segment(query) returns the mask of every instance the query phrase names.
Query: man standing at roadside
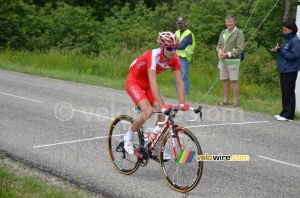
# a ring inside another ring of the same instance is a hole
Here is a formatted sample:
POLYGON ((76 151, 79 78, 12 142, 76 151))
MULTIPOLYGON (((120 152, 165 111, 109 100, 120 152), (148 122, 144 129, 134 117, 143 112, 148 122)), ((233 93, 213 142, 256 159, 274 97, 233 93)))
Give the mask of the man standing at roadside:
POLYGON ((180 43, 176 51, 180 59, 181 68, 182 76, 184 82, 185 90, 185 94, 189 94, 190 81, 189 76, 189 69, 191 61, 195 46, 195 39, 193 34, 188 28, 187 30, 186 22, 184 18, 180 16, 177 20, 177 25, 178 29, 175 33, 178 38, 179 38, 180 42, 180 43))
POLYGON ((222 102, 217 104, 223 106, 229 104, 230 88, 230 83, 232 84, 233 94, 233 103, 229 106, 233 107, 237 107, 238 105, 239 88, 238 83, 238 78, 239 70, 241 59, 241 55, 244 50, 244 35, 242 31, 238 29, 235 25, 235 17, 230 14, 225 17, 225 24, 227 28, 221 32, 218 42, 217 46, 218 56, 219 60, 218 67, 220 71, 220 78, 223 82, 223 93, 224 97, 222 102))

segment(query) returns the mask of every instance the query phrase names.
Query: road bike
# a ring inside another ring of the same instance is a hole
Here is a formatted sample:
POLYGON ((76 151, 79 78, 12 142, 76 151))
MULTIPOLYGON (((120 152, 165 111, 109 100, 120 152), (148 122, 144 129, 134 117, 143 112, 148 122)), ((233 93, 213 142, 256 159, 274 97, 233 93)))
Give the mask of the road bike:
MULTIPOLYGON (((158 125, 162 126, 161 129, 155 138, 150 142, 145 142, 144 139, 143 126, 136 132, 133 140, 134 154, 130 154, 125 151, 123 138, 126 133, 133 122, 133 118, 127 115, 121 115, 116 117, 112 122, 109 129, 108 140, 108 144, 109 154, 115 168, 121 173, 127 175, 134 173, 140 166, 146 166, 151 158, 152 159, 159 163, 162 175, 170 187, 176 191, 184 193, 190 191, 196 187, 200 180, 203 170, 203 162, 196 157, 203 154, 199 143, 197 139, 189 129, 176 125, 174 118, 179 110, 171 105, 166 105, 170 107, 159 112, 154 112, 154 114, 163 114, 165 117, 165 121, 157 123, 158 125), (158 157, 153 156, 152 152, 156 144, 159 144, 159 153, 158 157), (164 159, 165 152, 171 156, 171 159, 164 159)), ((201 121, 202 119, 202 108, 200 105, 197 109, 189 107, 189 110, 195 112, 195 118, 187 121, 191 122, 196 121, 199 113, 201 121)), ((135 111, 141 114, 141 110, 136 106, 135 111)))

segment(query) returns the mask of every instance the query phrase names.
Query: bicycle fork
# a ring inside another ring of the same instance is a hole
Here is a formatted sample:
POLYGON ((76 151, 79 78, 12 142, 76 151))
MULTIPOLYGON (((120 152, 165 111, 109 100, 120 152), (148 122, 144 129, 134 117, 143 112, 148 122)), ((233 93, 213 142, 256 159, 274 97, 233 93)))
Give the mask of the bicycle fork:
POLYGON ((178 158, 178 154, 182 151, 184 150, 183 146, 180 140, 179 134, 175 132, 175 128, 174 127, 170 127, 170 132, 172 145, 174 157, 175 160, 179 159, 178 158), (176 146, 176 141, 178 145, 178 147, 176 147, 176 146))

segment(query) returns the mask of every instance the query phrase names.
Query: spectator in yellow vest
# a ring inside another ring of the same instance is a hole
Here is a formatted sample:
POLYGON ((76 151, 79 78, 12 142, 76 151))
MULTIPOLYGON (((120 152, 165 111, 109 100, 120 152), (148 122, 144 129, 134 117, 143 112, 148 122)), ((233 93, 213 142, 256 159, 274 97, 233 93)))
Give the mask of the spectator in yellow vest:
POLYGON ((180 42, 176 51, 180 59, 181 68, 182 76, 184 82, 185 88, 185 93, 189 95, 190 86, 189 69, 193 54, 195 46, 195 39, 193 34, 188 28, 187 30, 186 21, 183 17, 179 16, 177 20, 177 25, 178 29, 175 33, 178 38, 179 38, 180 42))

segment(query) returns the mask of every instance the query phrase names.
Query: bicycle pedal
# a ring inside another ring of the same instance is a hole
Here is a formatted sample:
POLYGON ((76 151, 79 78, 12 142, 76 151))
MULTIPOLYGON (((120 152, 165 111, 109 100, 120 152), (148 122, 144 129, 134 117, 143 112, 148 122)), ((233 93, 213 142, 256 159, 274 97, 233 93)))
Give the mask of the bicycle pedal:
POLYGON ((142 159, 143 158, 143 154, 136 150, 134 150, 134 156, 135 154, 138 158, 142 159))
POLYGON ((123 152, 124 150, 124 148, 116 148, 116 151, 119 152, 123 152))
POLYGON ((116 147, 116 151, 119 152, 125 152, 124 146, 124 142, 122 142, 124 141, 120 142, 118 146, 116 147))

